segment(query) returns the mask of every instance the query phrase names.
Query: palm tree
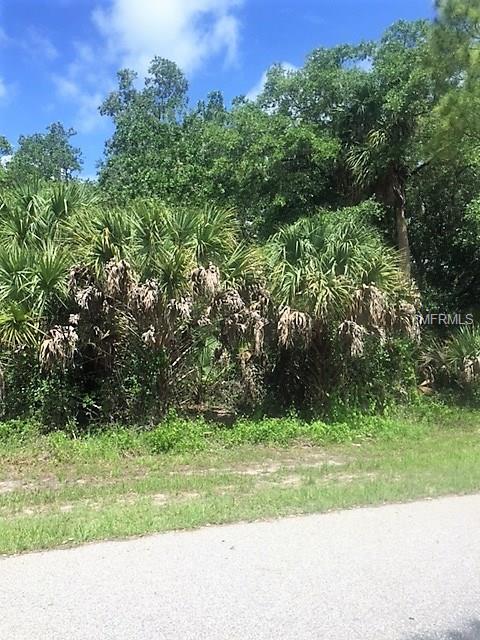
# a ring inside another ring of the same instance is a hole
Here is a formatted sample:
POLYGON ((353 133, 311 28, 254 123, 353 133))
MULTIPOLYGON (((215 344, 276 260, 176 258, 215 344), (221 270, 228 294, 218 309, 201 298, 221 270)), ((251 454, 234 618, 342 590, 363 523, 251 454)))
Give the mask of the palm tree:
POLYGON ((368 195, 376 195, 380 201, 393 210, 397 244, 400 254, 400 264, 405 277, 411 278, 411 260, 407 221, 406 198, 406 188, 409 177, 420 170, 427 163, 423 157, 420 142, 422 126, 432 109, 435 95, 431 75, 426 64, 429 53, 429 24, 419 21, 412 23, 399 22, 389 29, 373 52, 372 70, 365 74, 365 87, 367 91, 369 109, 356 112, 358 105, 345 105, 352 110, 351 116, 363 125, 350 133, 346 163, 360 189, 368 195))
POLYGON ((95 197, 81 186, 74 184, 65 185, 47 184, 37 181, 19 184, 1 194, 0 201, 0 309, 3 321, 2 337, 9 345, 32 344, 34 336, 39 337, 43 326, 48 325, 65 308, 67 292, 67 278, 69 269, 75 258, 75 252, 67 247, 68 234, 66 228, 71 218, 86 210, 91 210, 95 197))
POLYGON ((393 209, 394 214, 397 244, 400 254, 402 270, 406 277, 410 279, 411 271, 411 259, 410 246, 406 216, 406 186, 409 170, 402 155, 403 151, 392 137, 397 138, 398 132, 398 122, 389 131, 389 126, 384 122, 379 122, 377 128, 370 131, 364 143, 351 148, 347 156, 347 165, 350 169, 358 185, 367 192, 375 192, 382 202, 393 209))
MULTIPOLYGON (((412 292, 400 269, 400 260, 397 252, 385 247, 377 231, 365 221, 371 208, 375 211, 375 204, 368 203, 359 207, 335 213, 322 212, 312 218, 302 219, 281 230, 271 238, 266 248, 270 288, 279 309, 279 321, 278 330, 283 343, 293 343, 296 333, 300 339, 303 332, 307 345, 314 330, 323 334, 330 328, 346 322, 355 323, 349 328, 359 335, 363 329, 383 337, 388 329, 393 327, 394 320, 400 313, 397 309, 400 299, 412 299, 412 292)), ((408 304, 408 312, 413 319, 415 312, 414 305, 408 304)), ((345 335, 346 324, 341 331, 345 335)))

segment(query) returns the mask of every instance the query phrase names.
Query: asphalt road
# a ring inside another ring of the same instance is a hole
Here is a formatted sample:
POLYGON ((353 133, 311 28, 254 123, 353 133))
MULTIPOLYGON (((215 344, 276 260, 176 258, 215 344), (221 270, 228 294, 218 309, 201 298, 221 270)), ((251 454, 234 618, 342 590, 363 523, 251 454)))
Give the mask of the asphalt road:
POLYGON ((194 532, 172 533, 127 541, 101 543, 78 548, 0 559, 0 640, 203 640, 480 640, 480 496, 469 496, 246 524, 206 528, 194 532))

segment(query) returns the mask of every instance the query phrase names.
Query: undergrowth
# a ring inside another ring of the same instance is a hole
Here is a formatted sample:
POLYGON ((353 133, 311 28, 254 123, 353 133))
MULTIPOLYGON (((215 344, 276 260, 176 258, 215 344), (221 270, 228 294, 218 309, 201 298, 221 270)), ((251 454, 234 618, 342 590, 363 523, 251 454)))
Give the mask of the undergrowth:
POLYGON ((74 423, 64 430, 47 433, 42 425, 33 421, 14 420, 0 423, 0 455, 7 456, 9 452, 21 449, 46 451, 56 459, 65 460, 77 458, 106 458, 133 455, 153 455, 171 453, 190 453, 240 447, 244 445, 261 445, 285 447, 295 443, 311 446, 352 442, 368 439, 394 440, 400 438, 414 439, 424 434, 427 429, 444 427, 473 428, 479 423, 479 411, 427 399, 420 399, 407 407, 394 407, 379 415, 368 415, 353 413, 341 421, 304 420, 293 414, 278 418, 240 419, 228 427, 207 421, 203 418, 187 419, 171 412, 164 421, 153 428, 114 426, 104 427, 100 425, 86 432, 78 432, 74 423))

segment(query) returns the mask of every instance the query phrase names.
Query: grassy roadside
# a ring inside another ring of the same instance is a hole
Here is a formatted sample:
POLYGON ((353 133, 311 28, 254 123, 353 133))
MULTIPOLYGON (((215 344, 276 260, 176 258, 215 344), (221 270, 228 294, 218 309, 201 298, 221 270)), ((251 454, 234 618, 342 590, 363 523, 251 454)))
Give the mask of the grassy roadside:
POLYGON ((123 429, 74 438, 60 433, 41 435, 28 425, 0 425, 0 554, 8 554, 90 541, 243 520, 248 520, 457 493, 480 492, 480 411, 442 407, 430 404, 387 418, 357 418, 346 424, 305 424, 293 418, 240 423, 233 430, 219 429, 203 423, 186 423, 176 419, 149 433, 123 429))

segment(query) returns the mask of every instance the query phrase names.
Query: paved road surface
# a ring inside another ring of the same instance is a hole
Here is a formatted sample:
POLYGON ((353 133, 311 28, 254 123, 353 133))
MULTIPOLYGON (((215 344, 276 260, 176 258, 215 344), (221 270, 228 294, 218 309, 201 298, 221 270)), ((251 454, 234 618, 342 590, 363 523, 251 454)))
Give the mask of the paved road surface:
POLYGON ((0 640, 332 640, 480 640, 480 495, 302 517, 259 523, 207 528, 193 532, 173 533, 134 540, 96 544, 73 549, 0 559, 0 640))

